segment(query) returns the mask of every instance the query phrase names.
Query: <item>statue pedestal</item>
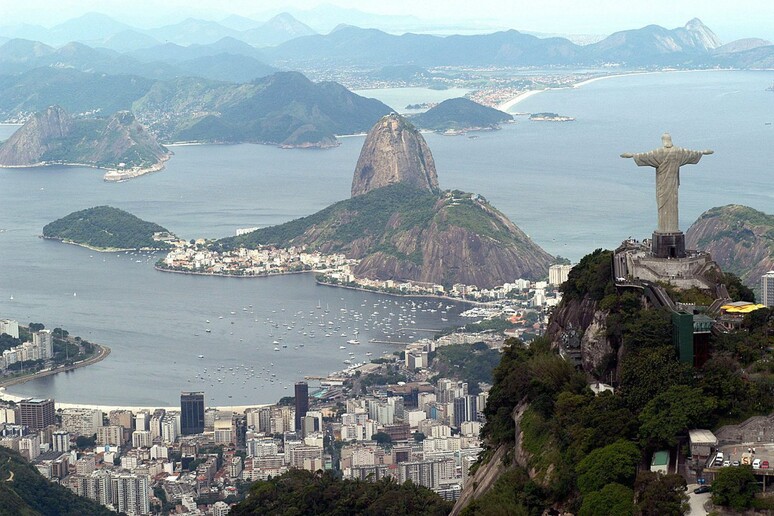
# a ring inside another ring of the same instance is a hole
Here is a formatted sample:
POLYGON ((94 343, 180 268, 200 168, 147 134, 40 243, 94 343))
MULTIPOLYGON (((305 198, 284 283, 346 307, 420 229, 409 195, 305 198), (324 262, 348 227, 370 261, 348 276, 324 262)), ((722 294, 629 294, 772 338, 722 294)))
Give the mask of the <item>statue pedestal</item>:
POLYGON ((682 231, 671 233, 660 233, 656 231, 652 236, 652 253, 654 257, 661 258, 682 258, 686 257, 685 242, 685 236, 682 231))

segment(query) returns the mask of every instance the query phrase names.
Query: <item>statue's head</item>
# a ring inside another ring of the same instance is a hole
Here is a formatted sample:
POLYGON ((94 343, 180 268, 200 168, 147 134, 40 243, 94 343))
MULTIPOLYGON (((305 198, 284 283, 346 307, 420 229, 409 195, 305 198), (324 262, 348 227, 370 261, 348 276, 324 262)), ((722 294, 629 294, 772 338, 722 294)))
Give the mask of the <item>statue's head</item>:
POLYGON ((673 147, 671 136, 669 133, 664 133, 662 136, 662 143, 665 148, 669 148, 673 147))

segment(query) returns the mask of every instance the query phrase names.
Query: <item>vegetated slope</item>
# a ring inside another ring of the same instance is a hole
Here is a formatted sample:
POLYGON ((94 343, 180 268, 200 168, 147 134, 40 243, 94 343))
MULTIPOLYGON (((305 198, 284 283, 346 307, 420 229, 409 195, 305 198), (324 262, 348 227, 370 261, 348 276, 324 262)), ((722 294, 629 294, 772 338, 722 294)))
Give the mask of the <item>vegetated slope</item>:
MULTIPOLYGON (((646 306, 639 291, 614 286, 611 270, 611 252, 598 250, 582 259, 572 270, 562 289, 564 298, 552 315, 549 329, 564 326, 555 319, 567 317, 569 304, 591 307, 601 324, 600 332, 578 327, 582 339, 591 334, 584 346, 606 346, 613 341, 605 363, 583 374, 553 350, 550 338, 535 339, 528 347, 514 339, 508 341, 496 370, 485 410, 486 422, 481 432, 487 447, 452 514, 539 514, 547 509, 582 514, 614 514, 681 514, 685 481, 678 475, 658 475, 645 471, 637 472, 637 464, 648 463, 655 450, 673 450, 690 429, 736 423, 756 414, 769 414, 774 406, 774 398, 768 386, 773 378, 767 363, 773 358, 767 335, 774 333, 774 309, 761 309, 746 316, 739 331, 710 336, 710 359, 700 368, 680 360, 673 344, 670 312, 646 306), (595 395, 588 387, 588 375, 614 383, 615 391, 595 395)), ((684 302, 697 292, 674 292, 684 302)))
MULTIPOLYGON (((365 132, 380 118, 393 110, 378 100, 361 97, 335 82, 313 83, 298 72, 279 72, 241 85, 194 77, 183 77, 162 81, 156 81, 131 75, 115 76, 52 68, 37 68, 16 76, 0 76, 0 118, 25 117, 30 111, 39 111, 56 104, 72 113, 103 114, 129 109, 162 141, 197 141, 215 143, 253 142, 297 146, 329 146, 335 144, 335 136, 365 132)), ((243 60, 238 57, 219 63, 206 56, 200 61, 184 62, 180 66, 207 67, 206 75, 219 66, 232 67, 243 60)), ((269 71, 255 60, 249 61, 240 71, 245 74, 240 79, 269 71)))
POLYGON ((354 271, 356 276, 378 279, 413 280, 450 286, 457 282, 487 288, 520 278, 542 279, 553 258, 482 197, 458 191, 449 191, 437 194, 399 183, 336 203, 315 214, 280 225, 261 229, 245 235, 220 240, 217 245, 227 248, 242 246, 251 247, 271 244, 281 246, 299 245, 326 253, 341 252, 352 258, 362 259, 354 271))
POLYGON ((158 143, 154 137, 137 122, 133 114, 129 112, 119 112, 107 119, 75 119, 58 106, 51 106, 43 112, 37 113, 0 146, 0 166, 33 166, 52 163, 65 164, 86 164, 104 168, 131 167, 145 168, 156 165, 168 159, 170 152, 158 143))
POLYGON ((55 516, 64 515, 68 516, 93 515, 98 516, 116 514, 91 500, 76 495, 63 486, 48 481, 17 452, 5 447, 0 447, 0 515, 6 516, 29 516, 40 515, 55 516))
POLYGON ((337 83, 330 82, 314 83, 298 72, 280 72, 245 84, 235 85, 189 78, 155 84, 145 97, 134 103, 134 109, 141 118, 160 120, 153 114, 166 113, 166 118, 150 126, 169 141, 236 142, 274 143, 289 146, 324 146, 335 144, 335 135, 365 132, 381 117, 392 110, 379 101, 358 96, 337 83))
POLYGON ((233 507, 229 515, 293 514, 312 514, 320 516, 329 516, 347 514, 364 514, 404 516, 422 515, 431 516, 445 516, 453 506, 431 490, 408 482, 400 484, 388 478, 376 481, 339 480, 330 471, 318 474, 298 469, 292 469, 285 473, 266 481, 255 482, 251 488, 247 499, 233 507))
POLYGON ((721 207, 715 207, 705 212, 691 225, 686 234, 688 247, 710 253, 712 257, 722 268, 738 275, 747 286, 759 287, 761 276, 774 268, 774 215, 770 215, 745 206, 737 205, 728 205, 721 207))
POLYGON ((43 237, 79 244, 99 249, 141 249, 146 248, 163 249, 169 247, 166 243, 153 240, 153 235, 160 232, 169 233, 166 229, 154 223, 145 221, 125 211, 107 206, 100 206, 75 212, 48 224, 43 229, 43 237))
POLYGON ((482 105, 465 98, 455 98, 446 100, 422 114, 411 117, 411 122, 420 128, 438 131, 444 131, 450 129, 463 130, 468 129, 497 128, 500 124, 513 120, 512 116, 502 111, 482 105))

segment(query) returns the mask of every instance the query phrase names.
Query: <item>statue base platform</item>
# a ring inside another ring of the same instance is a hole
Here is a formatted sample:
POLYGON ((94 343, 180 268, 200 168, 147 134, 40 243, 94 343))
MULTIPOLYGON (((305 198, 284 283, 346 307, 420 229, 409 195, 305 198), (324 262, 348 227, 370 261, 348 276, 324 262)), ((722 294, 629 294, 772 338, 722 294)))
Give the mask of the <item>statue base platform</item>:
POLYGON ((652 255, 657 258, 682 258, 686 257, 685 236, 682 231, 671 233, 660 233, 657 231, 652 234, 652 245, 651 247, 652 255))

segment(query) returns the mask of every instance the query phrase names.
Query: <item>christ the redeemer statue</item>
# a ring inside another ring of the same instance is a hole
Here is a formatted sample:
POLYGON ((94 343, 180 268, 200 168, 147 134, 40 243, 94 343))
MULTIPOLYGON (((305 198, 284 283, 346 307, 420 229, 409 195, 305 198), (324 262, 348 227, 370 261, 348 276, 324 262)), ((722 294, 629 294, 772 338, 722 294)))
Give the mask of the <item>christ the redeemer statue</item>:
POLYGON ((621 158, 633 158, 637 166, 648 166, 656 168, 656 195, 658 211, 658 228, 655 233, 664 234, 680 233, 678 222, 678 189, 680 182, 680 167, 689 164, 697 164, 703 155, 713 154, 712 150, 697 151, 689 150, 673 146, 671 136, 665 132, 662 136, 663 147, 649 152, 636 154, 628 153, 621 154, 621 158))

